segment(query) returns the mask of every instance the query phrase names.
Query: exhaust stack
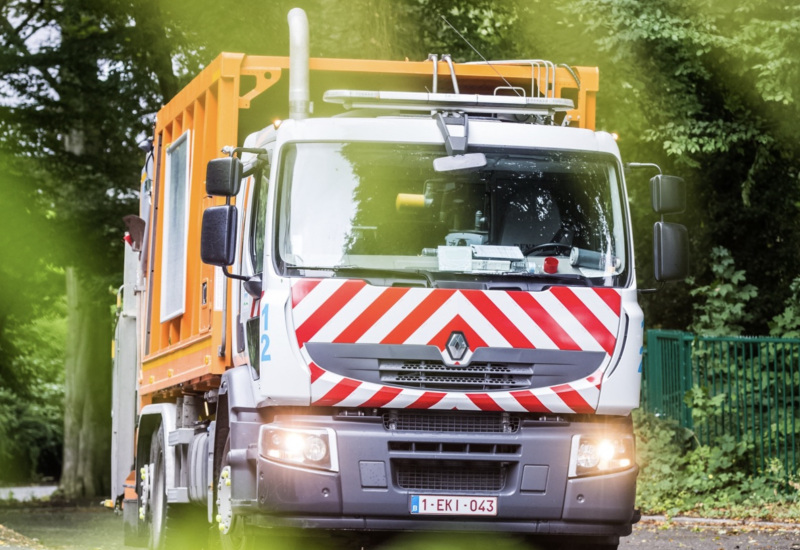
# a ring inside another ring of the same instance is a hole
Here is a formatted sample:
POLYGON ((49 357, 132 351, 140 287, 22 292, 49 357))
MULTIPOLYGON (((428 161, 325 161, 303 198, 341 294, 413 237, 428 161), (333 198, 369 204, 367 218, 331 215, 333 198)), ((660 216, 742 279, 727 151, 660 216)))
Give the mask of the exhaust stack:
POLYGON ((289 115, 291 119, 299 120, 306 119, 309 114, 309 36, 307 15, 302 8, 292 8, 287 17, 289 26, 290 44, 289 104, 289 115))

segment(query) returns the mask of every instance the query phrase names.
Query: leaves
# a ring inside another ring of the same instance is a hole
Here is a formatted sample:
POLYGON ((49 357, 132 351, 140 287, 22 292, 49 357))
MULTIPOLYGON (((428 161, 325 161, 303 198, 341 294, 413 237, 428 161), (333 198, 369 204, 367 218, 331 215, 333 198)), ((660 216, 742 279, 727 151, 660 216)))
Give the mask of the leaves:
MULTIPOLYGON (((747 475, 746 459, 753 450, 752 445, 728 435, 721 436, 713 446, 691 444, 697 441, 689 436, 675 423, 635 410, 634 424, 637 441, 637 462, 641 468, 637 484, 637 504, 645 514, 700 514, 706 517, 762 517, 768 519, 795 517, 800 513, 800 493, 795 482, 788 482, 780 460, 772 460, 768 469, 758 476, 747 475)), ((688 399, 695 405, 699 405, 712 413, 721 402, 710 403, 702 390, 693 389, 688 399)))
POLYGON ((783 312, 775 316, 770 324, 770 335, 782 338, 800 338, 800 277, 796 277, 792 282, 790 288, 792 294, 787 298, 783 312))
POLYGON ((60 458, 63 435, 63 348, 66 337, 66 322, 62 304, 59 310, 9 330, 7 336, 13 344, 17 352, 11 359, 9 372, 13 374, 16 384, 0 385, 0 463, 4 466, 0 471, 0 481, 24 482, 45 475, 54 478, 60 474, 60 458))
MULTIPOLYGON (((656 162, 665 170, 686 178, 690 207, 678 221, 689 226, 692 243, 692 269, 698 281, 707 286, 715 279, 713 247, 725 246, 739 265, 758 266, 748 270, 749 280, 762 291, 758 301, 750 300, 749 316, 733 329, 762 334, 788 294, 790 283, 800 269, 800 257, 791 243, 800 241, 800 222, 795 205, 800 197, 800 138, 795 122, 800 115, 797 93, 800 88, 800 66, 794 61, 800 45, 800 9, 791 2, 762 0, 742 2, 702 0, 605 0, 601 2, 583 1, 560 3, 563 11, 590 41, 581 58, 595 58, 600 67, 601 89, 598 99, 598 124, 618 131, 623 158, 656 162)), ((687 289, 675 288, 643 301, 650 326, 685 328, 691 299, 687 289)), ((654 217, 639 206, 647 204, 649 190, 645 179, 627 178, 633 213, 641 281, 649 281, 650 244, 645 236, 654 217)))
MULTIPOLYGON (((141 156, 135 143, 150 133, 155 111, 221 50, 271 55, 287 55, 286 12, 296 5, 306 8, 310 19, 312 56, 422 60, 429 53, 452 53, 457 60, 475 60, 478 54, 441 19, 443 15, 486 58, 545 58, 574 65, 599 65, 598 128, 619 132, 623 159, 654 162, 687 180, 691 205, 680 221, 690 226, 695 287, 672 287, 653 297, 642 295, 649 326, 692 327, 708 335, 766 331, 796 336, 800 331, 800 255, 795 244, 800 241, 800 131, 797 126, 800 83, 800 6, 781 0, 650 0, 569 0, 564 2, 465 0, 355 0, 346 3, 318 0, 241 1, 233 11, 228 4, 203 0, 73 0, 35 1, 9 0, 0 4, 0 174, 0 201, 6 208, 0 234, 0 385, 37 396, 45 382, 30 375, 49 370, 49 350, 35 355, 36 319, 55 307, 63 290, 63 267, 79 263, 101 289, 120 284, 122 215, 135 211, 141 156), (16 323, 32 333, 8 331, 16 323)), ((649 286, 653 214, 649 209, 648 176, 629 176, 628 181, 641 287, 649 286)))
POLYGON ((705 336, 726 335, 737 335, 742 334, 744 324, 751 319, 747 304, 759 294, 755 285, 745 284, 745 271, 736 269, 730 251, 722 247, 716 247, 712 249, 711 268, 716 278, 710 284, 697 286, 689 293, 698 300, 694 304, 695 316, 690 330, 705 336))
MULTIPOLYGON (((0 252, 5 260, 0 267, 0 406, 0 435, 10 436, 0 446, 0 477, 24 480, 37 473, 56 477, 60 474, 64 388, 65 307, 63 303, 65 267, 75 265, 95 289, 100 289, 102 303, 112 300, 104 290, 121 280, 122 215, 135 211, 142 153, 136 148, 137 136, 148 134, 163 91, 173 93, 170 48, 159 49, 165 41, 157 3, 144 0, 131 3, 123 0, 99 3, 92 0, 33 2, 12 1, 0 3, 0 83, 0 167, 3 180, 0 189, 4 215, 0 222, 0 252)), ((94 366, 107 372, 109 333, 100 330, 86 338, 101 350, 94 366)), ((94 423, 105 441, 108 412, 105 406, 94 423)), ((105 401, 110 387, 82 398, 105 401)))

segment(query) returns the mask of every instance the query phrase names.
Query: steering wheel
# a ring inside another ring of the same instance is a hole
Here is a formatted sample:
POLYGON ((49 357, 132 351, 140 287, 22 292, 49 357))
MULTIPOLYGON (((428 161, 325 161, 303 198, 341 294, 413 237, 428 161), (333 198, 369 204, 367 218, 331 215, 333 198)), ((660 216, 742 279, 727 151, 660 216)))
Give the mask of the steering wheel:
POLYGON ((564 243, 549 242, 547 243, 543 243, 530 247, 525 251, 524 255, 529 256, 535 252, 539 252, 551 249, 557 254, 559 254, 561 250, 567 252, 563 255, 569 255, 572 249, 572 246, 564 243))

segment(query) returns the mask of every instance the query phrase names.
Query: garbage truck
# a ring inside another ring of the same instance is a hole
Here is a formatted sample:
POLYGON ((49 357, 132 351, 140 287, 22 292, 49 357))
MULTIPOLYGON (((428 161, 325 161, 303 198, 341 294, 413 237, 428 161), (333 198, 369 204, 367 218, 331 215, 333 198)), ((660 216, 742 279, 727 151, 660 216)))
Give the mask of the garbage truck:
MULTIPOLYGON (((141 180, 139 213, 127 217, 125 277, 115 343, 111 503, 122 510, 126 544, 170 549, 188 537, 200 548, 211 530, 226 548, 251 548, 262 534, 289 529, 367 543, 400 531, 508 533, 613 549, 639 518, 635 505, 636 463, 631 411, 639 406, 643 353, 643 312, 638 304, 631 224, 623 164, 613 135, 594 129, 598 69, 534 59, 458 63, 445 53, 420 61, 358 60, 309 58, 307 17, 299 8, 289 12, 290 57, 222 53, 159 111, 141 180)), ((654 223, 654 273, 657 281, 681 280, 688 269, 686 228, 663 218, 684 208, 683 180, 659 173, 650 180, 653 208, 662 218, 654 223)))

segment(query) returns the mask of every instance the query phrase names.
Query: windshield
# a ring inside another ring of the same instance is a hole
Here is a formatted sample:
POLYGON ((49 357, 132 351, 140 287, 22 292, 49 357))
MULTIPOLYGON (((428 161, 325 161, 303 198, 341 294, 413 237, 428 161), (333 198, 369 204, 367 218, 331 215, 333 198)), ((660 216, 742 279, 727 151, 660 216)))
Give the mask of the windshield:
POLYGON ((282 268, 301 275, 350 277, 380 272, 386 277, 424 273, 428 283, 449 280, 497 280, 503 278, 561 279, 578 284, 615 285, 626 280, 625 227, 616 160, 611 155, 547 150, 484 151, 486 166, 466 172, 435 172, 432 161, 444 155, 440 147, 390 143, 323 143, 289 144, 283 155, 277 241, 278 255, 282 268))

